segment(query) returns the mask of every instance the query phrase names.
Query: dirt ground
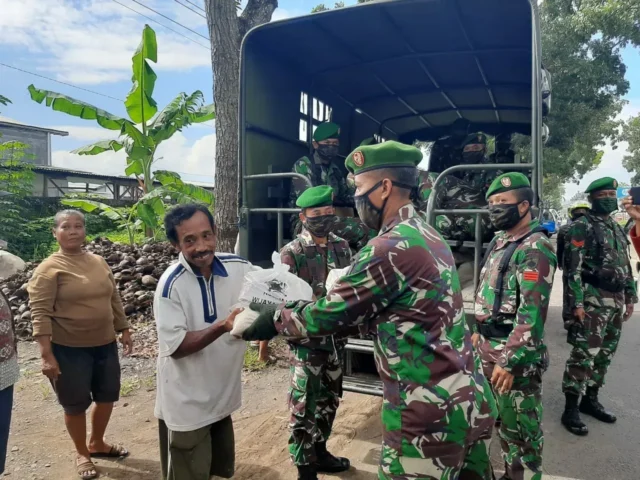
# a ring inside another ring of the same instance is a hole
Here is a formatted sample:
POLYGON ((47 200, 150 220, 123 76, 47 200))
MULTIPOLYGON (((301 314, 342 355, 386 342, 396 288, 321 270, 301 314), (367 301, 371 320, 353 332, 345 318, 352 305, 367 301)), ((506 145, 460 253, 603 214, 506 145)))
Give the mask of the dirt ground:
MULTIPOLYGON (((74 450, 63 423, 62 411, 48 382, 40 373, 40 362, 36 344, 22 342, 19 347, 22 376, 16 387, 13 418, 4 477, 19 480, 65 480, 77 478, 74 466, 74 450)), ((287 413, 285 401, 289 372, 282 362, 258 372, 247 372, 243 375, 244 407, 233 416, 236 435, 236 473, 234 480, 295 480, 296 474, 288 459, 287 446, 287 413)), ((155 369, 153 360, 135 359, 123 359, 122 366, 123 371, 122 398, 116 405, 107 433, 108 441, 123 443, 132 454, 127 458, 119 461, 97 460, 97 465, 102 478, 134 480, 156 480, 160 478, 156 421, 153 415, 155 396, 155 369)), ((380 441, 380 399, 347 393, 340 408, 329 447, 332 451, 351 458, 356 467, 340 477, 345 479, 374 480, 380 441)))

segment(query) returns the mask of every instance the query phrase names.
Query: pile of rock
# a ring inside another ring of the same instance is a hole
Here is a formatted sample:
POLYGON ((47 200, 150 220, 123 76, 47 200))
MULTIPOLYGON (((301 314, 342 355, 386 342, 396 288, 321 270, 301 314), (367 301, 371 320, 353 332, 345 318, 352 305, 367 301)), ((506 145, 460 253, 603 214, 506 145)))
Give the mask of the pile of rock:
MULTIPOLYGON (((153 321, 152 308, 154 292, 159 279, 168 266, 177 259, 177 254, 169 243, 146 244, 141 246, 132 246, 114 243, 107 239, 100 238, 87 244, 87 250, 103 257, 111 267, 121 296, 126 314, 136 330, 149 331, 149 329, 138 324, 153 321)), ((8 297, 14 316, 17 334, 22 339, 30 339, 32 334, 31 316, 27 288, 27 284, 38 264, 27 263, 24 270, 4 280, 0 278, 0 290, 8 297)))

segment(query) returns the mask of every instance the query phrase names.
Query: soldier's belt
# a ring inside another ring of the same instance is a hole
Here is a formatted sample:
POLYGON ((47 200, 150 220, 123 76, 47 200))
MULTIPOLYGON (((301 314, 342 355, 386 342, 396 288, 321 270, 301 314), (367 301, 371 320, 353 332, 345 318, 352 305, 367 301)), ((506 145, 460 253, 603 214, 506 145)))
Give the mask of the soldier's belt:
POLYGON ((612 293, 618 293, 623 292, 624 288, 624 283, 619 281, 608 278, 600 274, 600 275, 590 272, 582 272, 582 278, 583 282, 587 283, 595 287, 606 291, 612 293))
POLYGON ((478 332, 482 335, 487 338, 505 338, 509 336, 513 330, 513 324, 496 324, 478 323, 477 326, 478 332))

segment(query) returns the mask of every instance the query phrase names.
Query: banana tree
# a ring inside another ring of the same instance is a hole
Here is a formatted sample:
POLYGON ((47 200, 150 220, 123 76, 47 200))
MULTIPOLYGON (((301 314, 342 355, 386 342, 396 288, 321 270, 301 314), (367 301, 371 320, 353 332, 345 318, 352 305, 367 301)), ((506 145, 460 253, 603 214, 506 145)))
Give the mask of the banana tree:
POLYGON ((127 166, 124 173, 128 176, 136 176, 144 193, 149 194, 153 189, 155 179, 151 170, 158 146, 177 132, 192 124, 204 122, 215 118, 213 104, 205 105, 203 93, 198 90, 189 95, 183 92, 179 94, 163 109, 158 113, 158 108, 153 96, 157 76, 149 63, 157 63, 157 45, 155 31, 145 24, 141 42, 132 58, 132 87, 124 102, 129 119, 125 119, 82 101, 57 93, 36 88, 33 84, 28 87, 32 100, 69 115, 88 120, 94 120, 103 128, 120 132, 117 139, 101 141, 77 149, 72 152, 81 155, 96 155, 108 151, 116 152, 124 149, 127 155, 127 166))
POLYGON ((205 204, 212 209, 214 204, 214 198, 213 193, 203 188, 183 182, 178 173, 166 171, 157 171, 152 173, 161 185, 145 195, 137 202, 126 209, 116 208, 94 199, 77 195, 61 200, 62 204, 83 210, 88 213, 96 212, 118 223, 119 228, 126 229, 129 237, 130 244, 133 245, 135 233, 143 226, 149 232, 148 236, 157 240, 162 232, 162 221, 166 212, 167 203, 184 203, 197 202, 205 204))

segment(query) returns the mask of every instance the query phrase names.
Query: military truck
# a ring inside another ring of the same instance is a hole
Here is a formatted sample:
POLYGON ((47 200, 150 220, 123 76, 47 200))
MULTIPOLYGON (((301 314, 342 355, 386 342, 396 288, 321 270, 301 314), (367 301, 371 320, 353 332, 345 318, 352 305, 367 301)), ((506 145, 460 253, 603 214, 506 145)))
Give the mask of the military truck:
MULTIPOLYGON (((471 122, 472 130, 494 135, 519 133, 530 137, 530 157, 520 163, 483 165, 454 165, 438 175, 426 211, 430 223, 439 213, 476 216, 476 229, 480 228, 479 216, 488 214, 486 209, 440 210, 433 201, 445 175, 470 168, 522 170, 530 176, 538 203, 542 187, 543 118, 550 108, 550 76, 542 65, 537 1, 533 0, 382 0, 270 23, 251 30, 242 41, 239 110, 240 227, 239 252, 255 264, 269 265, 270 254, 289 241, 289 215, 299 212, 287 206, 293 163, 299 158, 312 152, 311 137, 318 124, 329 119, 341 125, 340 145, 342 157, 348 155, 364 139, 374 135, 379 142, 392 139, 409 144, 433 141, 446 135, 457 118, 471 122)), ((383 395, 373 360, 373 342, 369 339, 351 339, 347 345, 344 390, 374 395, 383 395)), ((473 283, 466 290, 467 313, 472 312, 472 301, 484 246, 480 234, 472 242, 450 241, 452 249, 468 248, 473 252, 473 283)))

